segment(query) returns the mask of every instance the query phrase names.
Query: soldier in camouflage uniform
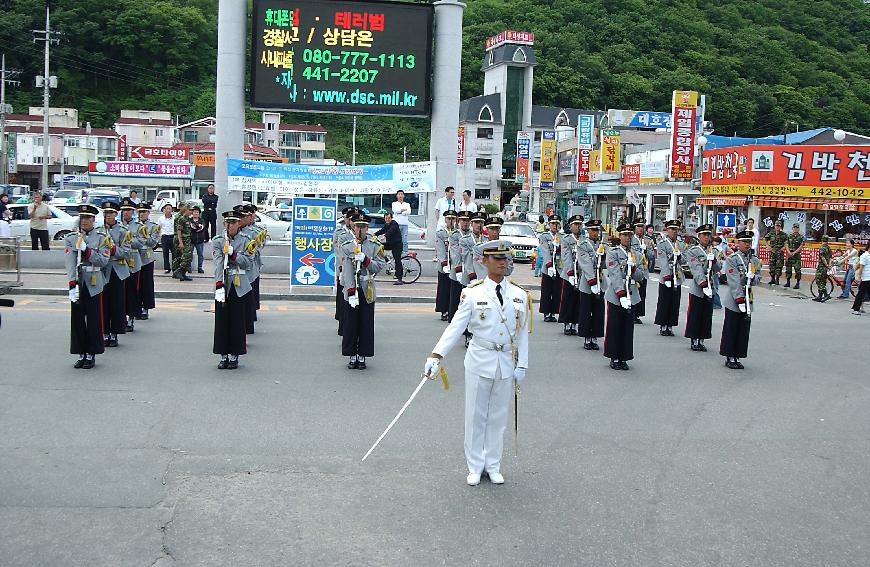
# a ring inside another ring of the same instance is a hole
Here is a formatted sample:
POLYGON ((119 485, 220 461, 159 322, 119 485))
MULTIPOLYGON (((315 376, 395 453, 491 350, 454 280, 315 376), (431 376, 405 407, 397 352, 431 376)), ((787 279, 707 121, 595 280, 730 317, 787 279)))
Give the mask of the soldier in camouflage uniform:
POLYGON ((822 244, 819 250, 818 261, 815 278, 816 286, 818 290, 818 295, 813 300, 819 302, 825 302, 831 298, 827 288, 828 271, 830 267, 832 253, 828 244, 829 236, 821 236, 822 244))
POLYGON ((787 242, 788 237, 782 230, 783 226, 781 221, 776 221, 774 231, 767 234, 765 238, 768 241, 770 254, 769 257, 769 269, 771 278, 767 285, 779 285, 779 279, 783 268, 784 260, 784 253, 783 249, 787 242))
POLYGON ((175 247, 172 264, 173 268, 173 278, 183 281, 193 281, 186 274, 191 265, 193 253, 193 249, 191 237, 190 214, 190 208, 185 202, 179 206, 179 210, 174 219, 174 230, 175 234, 174 245, 175 247))
POLYGON ((792 269, 794 270, 795 280, 794 289, 799 289, 802 267, 800 250, 803 244, 804 240, 799 231, 800 228, 798 224, 793 224, 792 233, 788 236, 786 246, 786 258, 785 273, 786 280, 785 288, 790 287, 792 269))

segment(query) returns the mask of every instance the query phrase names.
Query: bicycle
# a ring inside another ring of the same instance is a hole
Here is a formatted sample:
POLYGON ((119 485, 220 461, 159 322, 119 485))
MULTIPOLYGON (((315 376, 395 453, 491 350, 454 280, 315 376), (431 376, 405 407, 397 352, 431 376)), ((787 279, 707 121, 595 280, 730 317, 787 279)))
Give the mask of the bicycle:
MULTIPOLYGON (((842 288, 845 278, 839 278, 833 274, 829 273, 827 277, 827 295, 831 296, 835 288, 842 288)), ((818 297, 818 287, 814 274, 810 286, 810 291, 813 297, 818 297)), ((860 282, 853 278, 850 288, 850 292, 852 297, 856 296, 860 282)))
MULTIPOLYGON (((416 282, 420 278, 422 271, 422 267, 420 262, 417 258, 417 252, 410 251, 401 257, 403 271, 402 278, 402 283, 409 284, 416 282)), ((386 268, 379 273, 376 279, 386 279, 386 276, 392 277, 396 272, 393 258, 391 254, 386 254, 386 268)))

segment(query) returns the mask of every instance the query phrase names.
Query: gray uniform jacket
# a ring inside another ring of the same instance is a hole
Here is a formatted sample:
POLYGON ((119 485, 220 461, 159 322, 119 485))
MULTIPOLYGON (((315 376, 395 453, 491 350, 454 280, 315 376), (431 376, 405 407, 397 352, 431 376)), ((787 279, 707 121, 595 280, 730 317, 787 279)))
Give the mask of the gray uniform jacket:
POLYGON ((159 225, 149 220, 144 223, 140 223, 145 229, 148 238, 142 237, 145 245, 142 249, 139 250, 141 265, 143 266, 154 262, 154 256, 153 252, 160 239, 160 232, 159 225))
POLYGON ((460 241, 463 236, 470 233, 457 229, 450 233, 448 251, 449 251, 450 269, 449 276, 456 281, 461 281, 459 272, 462 271, 462 256, 460 246, 460 241))
POLYGON ((132 261, 132 265, 128 262, 130 268, 130 272, 134 274, 139 272, 142 266, 141 252, 145 247, 145 240, 142 236, 140 230, 142 225, 137 219, 133 218, 127 223, 123 223, 124 227, 129 231, 131 236, 130 245, 131 249, 130 258, 132 261))
POLYGON ((561 252, 561 247, 559 243, 564 236, 557 233, 556 235, 548 231, 543 233, 539 237, 539 241, 542 251, 542 265, 545 272, 548 267, 555 267, 557 274, 561 272, 562 263, 561 252))
POLYGON ((713 254, 714 259, 708 262, 707 253, 700 245, 695 245, 688 248, 686 252, 686 259, 693 278, 689 283, 689 293, 697 297, 704 296, 704 287, 710 287, 714 284, 710 279, 718 277, 718 274, 721 269, 721 263, 717 260, 715 251, 712 247, 708 247, 709 252, 713 254))
POLYGON ((617 246, 609 249, 606 255, 607 273, 609 284, 605 296, 606 301, 615 305, 620 305, 620 297, 626 295, 622 292, 626 291, 626 277, 629 273, 628 258, 630 253, 634 262, 627 292, 633 306, 641 301, 638 284, 643 280, 641 265, 643 253, 633 250, 628 251, 621 246, 617 246))
POLYGON ((259 276, 259 267, 256 256, 257 254, 257 245, 255 241, 258 231, 255 225, 250 225, 241 229, 241 231, 248 239, 245 252, 250 258, 250 265, 248 269, 246 269, 246 275, 251 283, 259 276))
POLYGON ((336 228, 333 237, 333 249, 335 256, 335 268, 336 278, 339 284, 341 283, 340 276, 340 271, 344 261, 342 247, 345 242, 353 240, 353 232, 344 224, 342 224, 336 228))
MULTIPOLYGON (((648 266, 651 263, 655 260, 657 251, 657 245, 656 240, 654 236, 650 236, 645 234, 643 237, 643 241, 646 246, 645 252, 648 266)), ((649 275, 649 271, 647 271, 647 275, 649 275)))
POLYGON ((481 274, 475 271, 476 262, 474 249, 485 241, 483 234, 476 236, 470 231, 462 237, 459 242, 459 246, 461 255, 462 271, 460 283, 467 286, 473 281, 481 278, 481 274))
POLYGON ((81 265, 78 265, 78 252, 76 247, 79 235, 78 231, 69 234, 64 238, 65 252, 65 266, 69 282, 76 282, 80 286, 86 286, 89 293, 92 297, 102 292, 107 280, 103 268, 109 264, 110 247, 108 240, 107 233, 101 229, 94 229, 87 233, 81 233, 88 248, 86 252, 81 252, 81 265))
POLYGON ((684 245, 680 241, 672 242, 666 237, 658 242, 656 249, 656 266, 660 269, 661 279, 663 282, 671 278, 675 285, 682 285, 685 276, 680 268, 684 260, 681 259, 677 261, 678 268, 675 275, 674 270, 674 251, 679 249, 682 254, 684 245))
POLYGON ((633 252, 640 261, 637 270, 641 272, 640 277, 641 281, 647 279, 649 275, 648 253, 646 239, 637 237, 636 235, 632 235, 631 248, 633 252))
POLYGON ((446 228, 441 228, 436 231, 435 248, 435 256, 438 263, 438 269, 441 270, 445 266, 449 266, 449 245, 450 231, 446 228))
POLYGON ((738 250, 726 258, 724 265, 729 290, 720 290, 720 298, 724 307, 733 311, 739 311, 738 304, 747 303, 752 304, 752 297, 746 298, 745 287, 747 283, 750 266, 756 276, 749 282, 751 287, 760 276, 761 268, 761 260, 753 254, 749 258, 738 250))
POLYGON ((581 273, 578 277, 578 287, 582 293, 592 294, 591 286, 597 282, 601 292, 605 292, 607 287, 607 282, 605 266, 605 260, 606 250, 602 249, 601 243, 593 241, 590 239, 585 239, 577 246, 578 262, 581 268, 581 273))
POLYGON ((111 271, 115 272, 119 279, 124 280, 130 276, 130 268, 127 262, 131 258, 132 251, 130 244, 132 236, 129 232, 120 222, 117 222, 111 227, 104 225, 104 230, 109 234, 115 253, 110 255, 110 262, 104 269, 106 280, 110 279, 111 271))
POLYGON ((359 293, 360 303, 364 300, 368 303, 376 303, 376 288, 374 278, 385 266, 384 249, 380 242, 372 235, 367 235, 366 240, 360 244, 360 250, 367 256, 363 262, 356 262, 355 257, 356 239, 347 241, 342 245, 343 261, 341 276, 341 282, 344 289, 343 294, 345 299, 349 299, 351 289, 354 294, 359 293), (358 268, 360 274, 356 274, 358 268))
POLYGON ((214 279, 216 284, 221 282, 228 295, 231 287, 235 287, 237 296, 241 297, 251 291, 251 281, 247 274, 253 262, 253 257, 246 251, 250 240, 241 230, 235 236, 230 238, 230 244, 233 248, 233 253, 227 258, 224 253, 224 233, 219 234, 214 237, 211 242, 214 267, 214 279))
POLYGON ((577 276, 580 270, 578 258, 576 253, 579 243, 577 239, 571 232, 561 237, 561 249, 562 267, 559 274, 562 279, 568 280, 570 276, 577 276))

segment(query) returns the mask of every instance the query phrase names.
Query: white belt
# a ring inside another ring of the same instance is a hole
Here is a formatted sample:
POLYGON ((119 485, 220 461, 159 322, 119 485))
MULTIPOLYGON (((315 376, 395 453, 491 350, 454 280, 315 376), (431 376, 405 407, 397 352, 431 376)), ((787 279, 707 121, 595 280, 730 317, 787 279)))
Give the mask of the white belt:
POLYGON ((98 272, 102 270, 102 268, 95 266, 82 266, 82 267, 84 271, 93 273, 94 272, 98 272))
POLYGON ((241 275, 246 273, 246 270, 244 269, 231 269, 233 268, 230 269, 234 275, 237 274, 241 275))
POLYGON ((501 352, 511 351, 511 344, 501 344, 490 341, 473 336, 471 344, 482 347, 483 349, 501 352))

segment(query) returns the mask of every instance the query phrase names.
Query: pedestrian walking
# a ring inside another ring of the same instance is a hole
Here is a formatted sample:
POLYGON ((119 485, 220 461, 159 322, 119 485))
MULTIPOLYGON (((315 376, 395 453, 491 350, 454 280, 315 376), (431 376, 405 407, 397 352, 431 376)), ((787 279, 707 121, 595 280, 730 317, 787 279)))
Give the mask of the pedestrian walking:
POLYGON ((130 268, 128 264, 130 257, 132 236, 129 232, 116 218, 120 208, 119 204, 111 201, 106 201, 102 206, 104 221, 104 227, 110 247, 109 263, 103 268, 106 283, 103 289, 103 331, 105 346, 112 347, 118 347, 118 334, 126 334, 125 280, 130 277, 130 268))
POLYGON ((455 230, 456 212, 451 209, 443 211, 444 227, 436 230, 436 259, 438 270, 435 311, 441 314, 441 321, 449 320, 451 284, 450 237, 455 230))
POLYGON ((870 241, 865 246, 864 251, 860 256, 856 263, 856 277, 860 282, 852 308, 853 315, 860 315, 863 311, 863 303, 870 294, 870 241))
POLYGON ((154 275, 154 269, 155 263, 154 250, 158 244, 160 235, 160 230, 158 225, 150 220, 151 202, 141 202, 137 207, 140 225, 140 233, 145 245, 139 252, 142 266, 140 270, 139 293, 138 297, 139 313, 135 319, 144 320, 149 319, 149 310, 155 309, 154 275))
POLYGON ((214 270, 215 292, 215 317, 213 353, 221 356, 218 369, 238 369, 239 356, 246 354, 245 305, 243 297, 251 292, 250 282, 245 275, 252 262, 252 257, 245 252, 250 240, 240 231, 239 218, 236 210, 223 212, 225 232, 211 239, 214 270))
POLYGON ((859 256, 859 252, 855 245, 854 240, 849 239, 844 259, 844 264, 845 272, 842 287, 842 292, 838 298, 839 299, 849 299, 852 284, 855 278, 857 261, 859 256))
POLYGON ((375 232, 375 237, 383 237, 379 239, 383 244, 384 250, 391 252, 394 261, 396 282, 395 280, 394 285, 402 285, 403 269, 402 263, 403 243, 400 226, 394 218, 391 212, 384 213, 384 227, 375 232))
POLYGON ((619 245, 611 248, 606 255, 608 287, 605 296, 607 304, 607 320, 604 344, 604 356, 610 359, 610 368, 614 370, 630 370, 627 361, 633 360, 633 342, 635 319, 634 310, 640 303, 639 285, 643 277, 642 264, 644 260, 644 253, 631 246, 636 227, 626 223, 618 226, 619 245))
POLYGON ((69 285, 69 295, 71 310, 70 353, 79 356, 73 368, 92 369, 95 365, 95 356, 104 353, 105 345, 103 334, 102 304, 102 293, 106 282, 103 270, 109 262, 111 249, 107 233, 100 229, 94 229, 95 216, 100 212, 97 207, 87 204, 77 206, 79 227, 77 231, 66 236, 64 240, 65 252, 65 264, 69 285))
POLYGON ((215 188, 214 184, 209 184, 207 187, 207 193, 202 197, 203 209, 202 217, 207 229, 209 239, 213 238, 216 234, 217 226, 217 210, 219 197, 215 193, 215 188))
MULTIPOLYGON (((204 257, 203 258, 204 245, 208 238, 208 230, 204 221, 201 217, 201 209, 197 206, 193 206, 190 220, 191 228, 191 241, 193 250, 196 254, 197 262, 197 273, 204 273, 203 267, 204 257)), ((188 271, 193 272, 193 264, 191 264, 188 271)))
POLYGON ((578 247, 577 252, 581 272, 578 278, 579 292, 579 322, 578 335, 584 337, 584 350, 599 350, 597 339, 604 336, 605 318, 605 294, 607 287, 605 264, 606 260, 606 250, 601 234, 602 224, 600 220, 591 219, 586 223, 587 237, 578 247))
POLYGON ((691 339, 691 350, 704 352, 708 351, 703 341, 712 337, 713 291, 715 282, 721 269, 721 265, 717 260, 717 255, 711 244, 711 239, 713 228, 712 224, 705 224, 698 227, 695 234, 690 238, 693 242, 686 251, 686 255, 692 278, 689 283, 689 292, 685 331, 684 336, 691 339))
POLYGON ((493 484, 502 484, 506 481, 500 469, 511 394, 519 392, 519 386, 525 379, 528 366, 528 344, 531 331, 532 300, 529 293, 506 278, 507 258, 512 254, 509 241, 497 240, 482 244, 487 277, 476 282, 463 291, 458 309, 453 319, 436 344, 424 367, 424 375, 435 376, 443 358, 450 352, 466 329, 470 329, 474 336, 465 355, 465 426, 464 447, 468 474, 465 481, 471 486, 478 485, 484 472, 493 484))
POLYGON ((675 336, 671 328, 678 325, 681 299, 681 292, 684 276, 681 257, 683 249, 683 243, 677 240, 677 232, 681 225, 675 220, 670 220, 665 223, 666 236, 657 245, 657 258, 656 262, 660 268, 660 283, 659 283, 657 308, 654 323, 660 326, 660 336, 675 336))
POLYGON ((793 289, 799 289, 802 271, 801 249, 803 246, 804 240, 800 232, 800 227, 797 223, 793 224, 791 233, 788 235, 785 248, 786 265, 785 266, 786 288, 790 288, 792 270, 794 273, 795 283, 793 289))
POLYGON ((190 218, 190 209, 189 205, 185 203, 181 203, 173 221, 174 249, 172 266, 173 272, 173 278, 183 281, 193 281, 187 274, 192 260, 192 248, 190 218))
POLYGON ((548 231, 538 235, 541 251, 542 262, 541 283, 541 299, 539 307, 539 312, 544 315, 544 322, 554 322, 558 320, 556 316, 560 311, 561 287, 561 278, 559 274, 562 268, 561 247, 561 236, 560 232, 562 220, 559 215, 551 215, 548 219, 548 231))
POLYGON ((396 201, 393 202, 391 207, 394 219, 398 225, 400 230, 402 243, 401 254, 406 254, 408 250, 408 230, 411 212, 411 205, 404 201, 405 195, 403 190, 396 191, 396 201))
POLYGON ((744 369, 740 359, 747 357, 753 306, 753 287, 760 277, 761 260, 751 252, 751 247, 754 235, 749 231, 740 231, 736 236, 738 249, 726 259, 724 267, 728 283, 728 290, 722 295, 722 299, 725 313, 720 345, 720 355, 726 357, 726 366, 730 369, 744 369))
POLYGON ((50 250, 49 243, 50 239, 47 221, 53 217, 50 208, 45 204, 43 194, 36 192, 32 194, 33 202, 28 206, 30 235, 31 238, 32 250, 38 250, 40 246, 44 250, 50 250))
POLYGON ((162 215, 157 222, 159 229, 158 233, 160 236, 160 246, 162 250, 164 273, 170 273, 172 269, 171 255, 173 254, 174 242, 174 228, 173 207, 167 203, 161 209, 162 215))
POLYGON ((767 285, 779 285, 779 279, 783 269, 784 261, 784 249, 787 245, 788 237, 782 230, 783 226, 782 221, 776 220, 773 231, 768 233, 764 239, 768 241, 769 249, 769 264, 770 280, 767 285))
POLYGON ((812 301, 824 302, 830 299, 831 297, 827 290, 827 283, 828 273, 831 266, 832 253, 828 244, 829 238, 827 235, 821 237, 822 244, 819 249, 815 280, 818 291, 818 295, 812 301))

